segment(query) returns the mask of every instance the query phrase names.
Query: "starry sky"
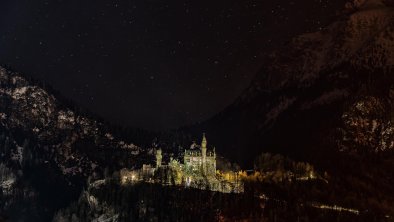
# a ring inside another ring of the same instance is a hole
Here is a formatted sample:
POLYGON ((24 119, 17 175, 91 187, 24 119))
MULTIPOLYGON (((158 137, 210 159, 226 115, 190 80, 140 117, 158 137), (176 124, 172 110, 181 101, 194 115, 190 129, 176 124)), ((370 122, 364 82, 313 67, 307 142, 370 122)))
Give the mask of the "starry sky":
POLYGON ((168 129, 205 120, 217 113, 233 102, 250 83, 261 65, 264 54, 282 45, 296 34, 322 29, 344 5, 344 1, 314 0, 291 1, 283 0, 101 0, 0 0, 0 63, 49 84, 67 98, 90 111, 118 124, 156 130, 168 129))

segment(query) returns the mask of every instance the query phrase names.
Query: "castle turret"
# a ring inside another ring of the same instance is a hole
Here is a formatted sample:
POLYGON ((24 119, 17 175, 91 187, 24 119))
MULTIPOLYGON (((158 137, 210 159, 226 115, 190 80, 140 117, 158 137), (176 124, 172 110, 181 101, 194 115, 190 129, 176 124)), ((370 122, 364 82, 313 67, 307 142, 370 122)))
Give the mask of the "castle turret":
POLYGON ((204 175, 206 172, 206 161, 207 145, 207 141, 205 135, 205 134, 204 132, 202 141, 201 146, 202 162, 202 168, 204 175))
POLYGON ((201 149, 203 160, 204 161, 206 157, 207 145, 207 141, 205 136, 205 132, 203 135, 203 137, 201 145, 201 149))
POLYGON ((156 166, 157 168, 161 167, 162 159, 162 150, 160 149, 159 148, 156 152, 156 166))

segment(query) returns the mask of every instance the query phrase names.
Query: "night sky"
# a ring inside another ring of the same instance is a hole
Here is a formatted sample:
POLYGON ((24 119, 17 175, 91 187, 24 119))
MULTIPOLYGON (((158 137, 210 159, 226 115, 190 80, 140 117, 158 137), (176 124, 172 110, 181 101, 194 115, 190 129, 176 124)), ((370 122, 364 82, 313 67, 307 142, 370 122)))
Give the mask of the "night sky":
POLYGON ((324 26, 342 6, 344 1, 312 0, 297 1, 277 0, 268 1, 262 0, 117 0, 0 0, 0 63, 49 84, 67 98, 95 113, 109 120, 123 125, 157 130, 171 128, 204 120, 218 112, 233 102, 248 85, 261 65, 263 55, 299 33, 317 30, 324 26))

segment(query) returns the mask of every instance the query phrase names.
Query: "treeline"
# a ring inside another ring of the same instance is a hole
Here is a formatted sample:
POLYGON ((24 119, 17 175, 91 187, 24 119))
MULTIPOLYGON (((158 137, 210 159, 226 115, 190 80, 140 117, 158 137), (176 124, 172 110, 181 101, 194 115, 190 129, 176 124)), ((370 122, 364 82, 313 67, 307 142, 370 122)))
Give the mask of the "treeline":
POLYGON ((67 180, 53 162, 53 153, 40 146, 37 140, 27 132, 23 132, 16 128, 11 131, 0 126, 0 218, 3 217, 5 221, 50 221, 57 210, 68 205, 73 201, 78 198, 80 191, 81 180, 74 178, 74 180, 67 180))
POLYGON ((80 200, 69 207, 58 212, 55 217, 55 221, 93 221, 99 218, 111 221, 227 221, 270 221, 274 222, 301 221, 305 222, 314 221, 330 222, 335 221, 375 221, 370 217, 362 217, 344 212, 338 212, 316 209, 305 204, 301 204, 296 201, 283 201, 274 199, 268 200, 263 199, 250 190, 242 194, 228 194, 192 189, 187 189, 176 187, 170 187, 153 184, 138 184, 131 186, 120 186, 115 182, 110 182, 98 188, 93 188, 82 194, 80 200))
POLYGON ((244 172, 242 176, 245 180, 258 181, 264 183, 279 183, 285 181, 303 180, 316 179, 324 179, 315 171, 314 167, 310 163, 304 162, 297 162, 289 158, 279 154, 263 153, 256 157, 254 164, 254 173, 251 175, 247 175, 244 172))
POLYGON ((324 168, 324 172, 315 169, 311 164, 303 162, 296 162, 286 157, 265 153, 256 158, 255 165, 256 173, 246 176, 245 185, 246 192, 253 192, 263 194, 271 198, 287 201, 293 205, 315 202, 332 206, 336 205, 346 208, 355 209, 359 211, 360 215, 356 217, 357 221, 390 221, 394 212, 394 194, 393 187, 389 185, 393 183, 392 170, 394 167, 394 156, 392 152, 385 152, 385 155, 364 156, 344 153, 335 155, 335 161, 324 168), (293 178, 304 175, 309 176, 312 171, 313 173, 312 177, 300 177, 306 180, 298 180, 290 179, 288 172, 294 172, 293 178))

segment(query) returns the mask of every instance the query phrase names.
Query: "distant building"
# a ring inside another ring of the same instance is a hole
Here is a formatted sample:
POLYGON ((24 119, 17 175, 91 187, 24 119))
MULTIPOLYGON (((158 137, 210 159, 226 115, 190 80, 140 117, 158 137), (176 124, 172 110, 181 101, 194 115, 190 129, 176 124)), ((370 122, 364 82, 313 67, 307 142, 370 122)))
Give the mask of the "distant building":
POLYGON ((142 181, 159 183, 167 185, 183 185, 186 187, 190 187, 228 193, 232 192, 236 193, 243 192, 243 183, 240 179, 237 172, 230 172, 226 174, 228 176, 219 175, 216 170, 216 155, 215 148, 208 150, 207 145, 207 140, 204 133, 200 146, 194 143, 190 148, 185 150, 183 156, 183 163, 176 159, 170 158, 168 165, 164 165, 162 162, 163 157, 161 148, 156 150, 156 167, 154 168, 149 165, 143 165, 142 169, 135 171, 122 170, 121 173, 122 183, 142 181))

